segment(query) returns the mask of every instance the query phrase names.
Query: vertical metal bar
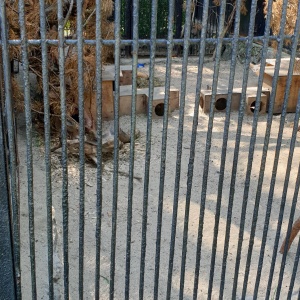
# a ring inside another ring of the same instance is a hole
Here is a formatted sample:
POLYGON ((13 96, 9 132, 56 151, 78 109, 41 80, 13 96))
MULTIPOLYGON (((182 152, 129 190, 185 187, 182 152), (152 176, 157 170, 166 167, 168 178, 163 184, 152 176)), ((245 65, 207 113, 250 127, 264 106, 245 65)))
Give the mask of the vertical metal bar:
MULTIPOLYGON (((147 202, 148 200, 149 174, 150 167, 151 147, 152 120, 152 111, 154 88, 154 75, 155 59, 156 47, 157 25, 157 17, 158 1, 156 0, 152 0, 151 21, 151 33, 150 40, 151 38, 150 48, 150 60, 149 83, 149 92, 147 114, 147 127, 146 150, 145 164, 144 189, 144 196, 147 197, 147 202)), ((158 279, 155 278, 159 276, 156 275, 157 269, 155 269, 154 290, 154 299, 157 298, 158 292, 158 279)))
MULTIPOLYGON (((228 94, 226 106, 226 117, 224 129, 221 160, 218 188, 216 211, 215 217, 214 236, 212 251, 211 266, 210 273, 209 286, 208 297, 211 297, 212 292, 215 263, 216 252, 217 248, 218 232, 220 213, 221 204, 223 191, 223 187, 225 168, 227 149, 228 137, 230 121, 231 107, 232 95, 232 91, 234 83, 236 62, 237 62, 237 52, 240 22, 241 1, 240 0, 236 2, 236 9, 235 22, 232 51, 232 57, 231 61, 229 83, 228 90, 228 94)), ((228 230, 225 236, 224 250, 223 255, 223 261, 221 278, 219 299, 223 299, 223 294, 226 271, 226 263, 228 252, 229 234, 231 219, 231 214, 233 203, 233 196, 229 200, 227 218, 227 224, 228 230)), ((236 174, 236 170, 233 164, 233 170, 232 174, 236 174)))
MULTIPOLYGON (((165 171, 166 155, 167 139, 168 121, 169 103, 169 99, 171 79, 171 65, 172 61, 173 41, 173 26, 175 7, 175 1, 169 1, 168 29, 168 46, 167 50, 166 73, 165 95, 164 102, 164 106, 163 129, 162 140, 161 157, 160 180, 158 205, 159 209, 157 223, 157 235, 156 250, 155 271, 157 275, 155 286, 157 290, 154 297, 158 297, 159 271, 160 253, 161 231, 162 216, 163 200, 164 191, 165 171)), ((171 279, 168 279, 167 294, 170 293, 171 283, 171 279)))
MULTIPOLYGON (((207 29, 207 25, 208 11, 209 0, 204 1, 203 16, 202 18, 203 22, 203 27, 201 33, 201 39, 199 55, 198 68, 197 84, 195 100, 195 105, 193 121, 191 142, 189 163, 187 181, 186 211, 185 218, 189 219, 189 210, 191 194, 193 174, 194 160, 195 154, 196 136, 197 130, 199 109, 200 97, 200 93, 202 81, 204 59, 205 49, 205 41, 207 29)), ((177 222, 178 203, 178 199, 174 198, 175 200, 173 206, 172 227, 170 247, 169 263, 168 276, 167 295, 167 299, 169 299, 171 295, 171 288, 173 268, 174 257, 175 241, 177 222)), ((184 234, 187 240, 188 229, 187 226, 184 234)))
MULTIPOLYGON (((300 164, 299 164, 297 176, 295 186, 294 194, 292 204, 291 206, 287 233, 286 234, 286 238, 285 242, 283 255, 281 263, 277 288, 276 295, 276 299, 279 299, 281 290, 282 282, 287 255, 289 240, 293 224, 294 217, 298 198, 300 183, 300 164)), ((291 170, 291 166, 295 144, 297 133, 299 120, 300 102, 298 97, 297 109, 297 113, 295 115, 293 132, 292 139, 290 146, 290 153, 287 167, 286 176, 289 176, 291 170)), ((283 214, 284 210, 284 201, 281 206, 282 210, 282 214, 280 214, 279 218, 279 222, 282 223, 283 214)), ((286 190, 282 191, 286 193, 288 186, 288 180, 287 183, 284 187, 286 187, 286 190)), ((278 226, 280 235, 280 230, 278 226)), ((285 199, 286 201, 286 196, 285 199)))
POLYGON ((148 206, 149 186, 149 178, 151 158, 151 147, 152 125, 152 111, 154 88, 154 82, 155 60, 156 46, 157 24, 157 0, 152 0, 151 23, 151 30, 150 53, 149 80, 149 93, 147 111, 147 126, 146 143, 145 166, 144 180, 143 203, 143 216, 142 233, 142 237, 143 241, 141 245, 141 257, 140 276, 139 299, 143 299, 143 289, 144 279, 143 275, 145 266, 146 237, 147 223, 147 210, 148 206))
MULTIPOLYGON (((274 101, 276 92, 276 88, 278 77, 281 58, 281 55, 283 43, 283 38, 279 43, 278 47, 278 51, 276 57, 276 61, 273 81, 272 84, 272 90, 270 98, 269 111, 268 115, 266 132, 265 137, 262 157, 259 175, 257 193, 256 191, 256 196, 253 213, 249 244, 246 264, 244 280, 243 284, 242 297, 245 297, 247 289, 248 280, 251 262, 252 253, 256 228, 259 206, 262 189, 266 159, 267 154, 272 122, 273 116, 274 101)), ((284 28, 286 12, 286 4, 283 8, 281 23, 281 25, 284 28)), ((283 36, 283 31, 281 28, 281 33, 283 36)), ((272 182, 271 185, 272 188, 272 182)))
MULTIPOLYGON (((157 4, 157 0, 152 1, 152 11, 151 20, 155 22, 155 24, 152 24, 151 31, 151 51, 150 78, 149 87, 148 110, 147 127, 146 148, 145 165, 144 188, 143 202, 142 233, 141 249, 140 272, 139 295, 139 299, 142 300, 144 296, 144 288, 145 266, 146 249, 147 237, 147 228, 148 208, 149 186, 150 161, 151 155, 151 144, 152 122, 152 102, 153 104, 154 74, 155 51, 156 45, 156 29, 157 20, 152 19, 154 18, 157 19, 157 16, 154 16, 155 12, 155 7, 157 4)), ((170 0, 170 6, 172 2, 173 4, 174 0, 170 0)))
MULTIPOLYGON (((211 146, 213 123, 214 111, 214 107, 216 99, 217 87, 218 82, 219 72, 221 57, 222 39, 221 34, 223 32, 225 17, 226 6, 226 2, 222 2, 219 16, 220 18, 218 39, 216 47, 216 55, 215 59, 213 81, 212 92, 212 96, 210 106, 210 111, 209 115, 208 128, 206 140, 206 145, 204 163, 204 167, 202 181, 202 187, 200 205, 200 209, 198 227, 196 258, 195 270, 194 285, 193 298, 196 299, 197 297, 198 286, 201 256, 202 241, 203 229, 203 224, 205 209, 206 196, 209 165, 210 150, 211 146)), ((185 225, 186 229, 184 235, 188 235, 187 234, 188 219, 185 219, 185 225)))
POLYGON ((96 92, 97 114, 97 190, 96 192, 97 196, 96 212, 97 210, 96 233, 96 258, 95 281, 95 299, 98 300, 100 299, 100 256, 101 240, 102 206, 102 35, 101 28, 102 24, 101 13, 101 8, 102 0, 96 0, 96 92))
MULTIPOLYGON (((227 214, 226 227, 224 246, 223 256, 222 263, 222 270, 220 284, 219 299, 223 299, 226 271, 229 244, 231 223, 233 203, 234 197, 234 190, 236 175, 237 162, 236 158, 239 152, 240 138, 241 133, 237 134, 237 137, 234 155, 232 173, 233 174, 231 180, 229 198, 227 214)), ((236 59, 238 44, 238 39, 240 24, 240 19, 241 1, 237 1, 235 24, 233 46, 232 51, 231 70, 229 82, 229 91, 228 96, 231 101, 232 95, 233 81, 235 73, 236 59)), ((222 163, 225 165, 226 157, 226 151, 228 136, 229 124, 230 118, 226 116, 225 127, 222 147, 223 151, 221 161, 220 176, 220 180, 222 183, 218 192, 218 196, 221 202, 222 194, 222 188, 224 176, 224 167, 222 163), (222 180, 221 179, 222 174, 222 180)), ((244 116, 239 113, 240 120, 244 116)), ((230 109, 228 106, 225 110, 230 109)))
POLYGON ((83 0, 77 0, 77 46, 78 68, 78 97, 79 119, 79 170, 80 184, 79 207, 79 299, 83 300, 83 288, 84 284, 83 280, 84 266, 84 227, 85 197, 85 154, 84 149, 85 137, 84 104, 84 83, 83 74, 84 70, 83 61, 83 39, 82 16, 82 10, 83 0))
POLYGON ((205 1, 203 11, 202 22, 203 26, 201 30, 201 39, 199 55, 198 66, 198 72, 196 90, 195 105, 193 121, 191 142, 190 151, 190 155, 188 168, 187 183, 187 189, 184 220, 183 239, 181 266, 180 291, 180 297, 183 298, 183 292, 185 271, 186 259, 187 246, 188 236, 188 226, 189 220, 190 204, 192 188, 194 165, 195 155, 196 139, 200 101, 200 95, 202 80, 204 59, 206 42, 205 39, 207 31, 207 18, 209 1, 205 1))
MULTIPOLYGON (((251 174, 253 159, 257 130, 258 118, 258 114, 261 101, 261 93, 263 81, 263 76, 264 70, 266 63, 266 57, 267 53, 270 30, 269 31, 270 26, 271 14, 268 14, 267 17, 264 38, 264 42, 262 56, 260 71, 258 81, 257 97, 253 119, 249 150, 248 160, 246 174, 244 192, 241 213, 241 218, 237 250, 233 287, 232 296, 234 299, 236 296, 237 286, 239 271, 244 231, 245 222, 244 222, 246 215, 249 191, 251 174)), ((273 3, 269 2, 268 11, 272 11, 272 4, 273 3)), ((229 226, 226 230, 230 230, 229 226)), ((223 259, 223 264, 226 263, 223 259)), ((247 65, 250 64, 248 60, 247 65)), ((233 190, 234 192, 234 186, 232 186, 233 190)), ((248 58, 249 53, 246 57, 248 58)))
POLYGON ((53 280, 53 247, 52 224, 52 194, 51 171, 51 160, 50 137, 50 123, 49 100, 48 93, 49 95, 48 74, 48 56, 47 51, 48 49, 46 39, 46 25, 45 4, 45 0, 40 0, 40 31, 41 37, 42 59, 42 66, 43 88, 44 110, 44 123, 45 145, 45 156, 46 178, 46 196, 47 218, 47 231, 48 253, 48 273, 49 295, 49 299, 52 300, 54 297, 53 280))
MULTIPOLYGON (((173 31, 174 9, 174 0, 170 0, 169 3, 168 28, 168 47, 167 51, 166 74, 165 96, 164 101, 164 109, 163 126, 161 158, 160 182, 159 193, 159 199, 161 199, 163 195, 165 172, 166 149, 167 137, 168 117, 169 97, 170 83, 171 65, 173 46, 173 31)), ((147 227, 148 194, 149 182, 150 154, 151 132, 152 112, 148 115, 147 130, 147 143, 149 143, 147 146, 147 155, 145 165, 148 169, 145 169, 145 176, 146 176, 144 184, 143 210, 142 233, 141 252, 140 271, 139 300, 143 300, 144 284, 145 263, 146 249, 147 227)), ((150 100, 148 104, 148 113, 152 108, 153 93, 152 86, 150 90, 151 94, 150 100)), ((155 45, 153 43, 153 48, 155 45)))
POLYGON ((28 202, 29 224, 29 235, 30 255, 31 273, 31 277, 32 299, 37 299, 36 282, 36 272, 35 249, 35 244, 34 221, 34 210, 33 187, 33 169, 32 146, 32 127, 31 106, 30 91, 29 74, 28 47, 26 33, 25 12, 24 1, 20 0, 18 4, 19 12, 19 20, 21 39, 22 63, 23 69, 24 91, 25 116, 26 122, 26 155, 28 190, 28 202))
MULTIPOLYGON (((224 169, 226 157, 226 147, 228 136, 228 131, 230 119, 230 108, 232 93, 234 74, 235 63, 233 67, 231 63, 231 71, 230 73, 232 78, 230 78, 231 82, 229 83, 230 87, 228 90, 229 104, 227 100, 226 107, 226 121, 224 133, 225 138, 227 135, 226 142, 223 138, 223 148, 222 146, 223 151, 221 161, 219 181, 217 201, 215 217, 214 234, 212 250, 211 263, 209 283, 208 290, 208 299, 210 299, 212 295, 213 282, 214 274, 215 260, 217 247, 218 229, 219 224, 221 203, 222 195, 222 188, 224 177, 224 169)), ((220 12, 220 20, 218 32, 220 33, 219 36, 220 37, 223 30, 226 13, 226 2, 224 2, 220 12)), ((217 45, 217 51, 221 51, 222 43, 221 41, 220 50, 217 45)), ((214 82, 213 84, 218 85, 214 82)), ((207 183, 205 187, 206 190, 207 183)))
MULTIPOLYGON (((290 282, 289 289, 287 297, 287 299, 291 299, 294 286, 295 280, 296 278, 299 261, 300 255, 300 238, 299 236, 298 243, 295 259, 294 262, 294 266, 292 272, 292 274, 290 282)), ((299 288, 299 291, 298 300, 300 296, 300 290, 299 288)), ((299 174, 300 165, 299 163, 298 176, 299 174)))
MULTIPOLYGON (((188 0, 186 3, 187 6, 186 11, 185 25, 184 34, 183 57, 182 66, 182 79, 181 83, 179 120, 178 129, 177 155, 176 164, 175 179, 174 200, 174 204, 177 206, 176 211, 176 215, 177 213, 178 203, 180 183, 181 164, 182 150, 183 135, 184 117, 185 101, 186 93, 186 86, 187 72, 189 49, 190 43, 189 43, 191 27, 191 8, 192 2, 188 0)), ((179 299, 183 299, 184 288, 185 268, 186 261, 187 241, 187 234, 185 234, 183 240, 181 270, 180 282, 179 299)), ((188 218, 185 218, 185 227, 188 226, 188 218)), ((162 196, 161 203, 161 209, 162 211, 163 200, 162 196)), ((161 226, 161 219, 160 221, 160 228, 161 226)), ((186 205, 187 209, 190 208, 186 205)), ((175 227, 171 228, 176 230, 175 227)), ((175 235, 174 238, 175 241, 175 235)))
POLYGON ((113 194, 112 217, 112 226, 111 249, 111 256, 110 279, 110 299, 112 300, 114 297, 115 262, 116 242, 117 216, 118 192, 118 179, 119 157, 119 100, 120 90, 119 86, 120 80, 119 76, 120 72, 120 18, 121 0, 115 0, 115 27, 114 31, 115 39, 115 49, 114 53, 115 61, 115 83, 114 106, 114 157, 113 190, 113 194))
POLYGON ((66 91, 64 71, 65 69, 65 55, 64 50, 65 46, 64 44, 65 40, 64 35, 64 23, 65 21, 63 15, 63 4, 62 0, 58 0, 58 38, 59 66, 60 92, 61 108, 61 131, 62 153, 62 196, 62 205, 63 227, 63 250, 64 272, 64 298, 65 300, 69 299, 69 264, 68 241, 69 218, 68 195, 68 168, 67 145, 67 122, 66 99, 66 91))
POLYGON ((132 12, 133 20, 133 30, 132 63, 132 84, 131 123, 130 146, 129 178, 128 193, 127 225, 126 257, 126 264, 125 287, 125 299, 129 299, 130 285, 130 269, 131 247, 131 240, 132 218, 132 210, 133 190, 134 170, 135 148, 135 142, 136 120, 136 109, 137 87, 137 75, 138 53, 139 44, 138 42, 139 34, 138 30, 139 12, 139 0, 133 0, 133 8, 132 12))
POLYGON ((300 31, 299 26, 299 22, 298 18, 300 17, 300 2, 298 8, 298 14, 295 29, 295 33, 293 42, 292 47, 292 51, 290 60, 290 64, 288 73, 285 93, 284 97, 284 101, 282 111, 278 135, 275 155, 273 168, 270 188, 267 206, 262 241, 259 260, 254 292, 254 297, 257 296, 258 292, 264 255, 265 245, 267 237, 269 221, 271 213, 275 183, 276 179, 277 169, 279 158, 281 146, 283 131, 287 109, 288 102, 291 83, 292 82, 293 68, 296 55, 298 40, 299 33, 300 31))
MULTIPOLYGON (((0 261, 1 269, 0 282, 0 286, 1 296, 5 299, 9 299, 16 300, 16 287, 14 275, 13 256, 13 247, 10 208, 9 184, 8 181, 7 155, 6 151, 7 143, 5 143, 4 133, 3 110, 4 105, 2 101, 4 100, 2 91, 0 94, 0 188, 1 192, 0 201, 0 241, 1 239, 0 248, 0 261)), ((0 88, 2 89, 3 78, 2 73, 2 66, 0 66, 0 88)))
POLYGON ((20 235, 19 204, 19 200, 17 190, 16 168, 17 162, 16 152, 14 150, 16 146, 15 142, 16 138, 14 128, 13 106, 12 102, 10 65, 9 50, 7 21, 5 7, 5 1, 0 1, 1 36, 2 42, 2 52, 3 72, 4 84, 6 116, 8 135, 8 143, 10 151, 9 152, 10 178, 13 224, 12 223, 14 259, 14 264, 16 288, 17 299, 22 299, 21 290, 21 281, 20 258, 20 235))
MULTIPOLYGON (((158 203, 157 223, 156 244, 155 266, 154 279, 154 299, 158 299, 159 280, 160 262, 161 237, 162 216, 163 208, 163 190, 160 189, 158 203)), ((159 1, 154 1, 152 11, 152 20, 154 17, 156 22, 152 21, 151 35, 152 34, 151 38, 155 41, 152 45, 151 53, 155 51, 156 41, 155 42, 156 37, 157 15, 157 2, 159 1), (155 3, 155 8, 154 6, 155 3)), ((151 97, 151 102, 149 98, 148 109, 148 122, 152 117, 152 110, 153 90, 154 86, 153 82, 152 82, 150 87, 151 97)), ((154 65, 152 67, 151 80, 153 81, 154 71, 153 73, 154 65)), ((153 59, 153 64, 154 64, 154 57, 153 59)), ((162 184, 160 180, 160 186, 162 184)), ((169 12, 170 14, 170 7, 169 12)), ((148 175, 149 178, 149 172, 148 175)))

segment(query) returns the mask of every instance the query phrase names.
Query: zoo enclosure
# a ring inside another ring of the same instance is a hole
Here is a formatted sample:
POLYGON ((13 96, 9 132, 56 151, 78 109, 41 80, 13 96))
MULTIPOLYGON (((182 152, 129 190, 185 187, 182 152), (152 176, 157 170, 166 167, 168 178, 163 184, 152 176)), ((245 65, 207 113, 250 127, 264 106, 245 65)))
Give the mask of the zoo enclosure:
MULTIPOLYGON (((151 9, 151 2, 147 1, 140 1, 139 8, 139 38, 144 39, 150 38, 151 30, 151 17, 149 13, 151 9)), ((122 37, 125 39, 132 39, 133 29, 133 20, 132 16, 133 0, 122 0, 121 19, 122 37)), ((218 36, 219 21, 220 13, 220 5, 217 1, 209 0, 206 38, 214 38, 218 36)), ((201 35, 204 0, 197 0, 192 2, 191 17, 191 38, 199 38, 201 35)), ((175 39, 179 39, 183 37, 183 31, 185 19, 186 3, 182 0, 175 0, 174 22, 174 26, 173 30, 175 39)), ((168 1, 163 0, 159 0, 158 5, 159 9, 157 19, 157 38, 167 38, 168 30, 168 1)), ((263 12, 263 1, 259 0, 257 6, 257 12, 255 20, 255 24, 254 35, 258 36, 263 35, 265 20, 263 12)), ((243 11, 241 18, 241 35, 247 35, 249 24, 249 15, 243 11)), ((225 23, 228 24, 236 1, 227 1, 226 4, 225 23)), ((206 49, 206 54, 212 54, 215 48, 215 45, 209 45, 206 49)), ((193 55, 198 55, 199 47, 192 46, 190 54, 193 55)), ((227 37, 233 33, 233 22, 228 28, 226 34, 227 37)), ((149 47, 144 46, 144 49, 140 49, 143 54, 149 55, 149 47)), ((245 8, 250 10, 251 1, 245 1, 245 8)), ((130 47, 127 47, 125 52, 126 56, 130 56, 130 47)), ((160 53, 159 49, 156 50, 160 53)))
MULTIPOLYGON (((31 102, 29 90, 28 49, 29 45, 40 45, 43 53, 43 74, 45 110, 45 159, 47 219, 48 279, 48 293, 50 299, 54 299, 52 213, 51 165, 50 146, 50 118, 47 88, 47 45, 56 45, 59 53, 59 64, 62 130, 61 138, 63 146, 61 165, 63 177, 61 194, 63 222, 63 297, 68 300, 70 292, 69 267, 69 216, 68 175, 66 97, 64 70, 65 45, 76 45, 78 53, 79 106, 80 140, 80 169, 79 210, 78 251, 79 263, 78 290, 74 293, 82 300, 84 293, 84 251, 89 245, 84 241, 85 223, 85 200, 84 114, 82 49, 84 44, 95 46, 98 54, 103 45, 114 45, 115 63, 114 126, 119 129, 119 91, 120 45, 129 45, 133 46, 133 112, 131 116, 131 137, 128 200, 126 263, 124 294, 127 300, 138 288, 140 300, 144 298, 146 269, 145 264, 147 237, 148 194, 151 141, 153 82, 156 45, 167 45, 165 113, 163 119, 162 146, 158 204, 157 211, 157 230, 155 258, 155 270, 153 295, 157 300, 159 289, 159 274, 161 247, 161 240, 164 184, 167 152, 166 147, 168 127, 168 92, 171 80, 172 53, 174 44, 183 46, 182 79, 179 114, 177 160, 174 182, 174 204, 172 208, 172 225, 169 256, 165 257, 169 264, 166 295, 169 300, 173 291, 181 299, 185 298, 185 279, 191 200, 199 109, 200 93, 206 41, 213 41, 206 38, 209 1, 205 1, 203 12, 203 27, 200 39, 190 39, 191 21, 188 8, 183 39, 173 39, 173 23, 168 22, 168 39, 156 39, 157 17, 157 1, 152 2, 152 22, 151 39, 138 40, 138 1, 134 1, 133 21, 134 25, 133 40, 123 42, 120 38, 121 1, 115 0, 115 40, 102 40, 100 35, 101 27, 97 26, 96 40, 83 40, 82 19, 78 18, 77 39, 65 39, 64 27, 63 2, 58 0, 58 39, 50 40, 45 39, 45 3, 41 0, 41 40, 27 40, 26 35, 26 27, 24 15, 24 2, 20 1, 19 22, 22 29, 20 39, 9 40, 5 1, 0 3, 2 61, 3 63, 1 104, 0 141, 1 192, 1 229, 2 240, 1 247, 1 265, 6 264, 5 272, 1 272, 1 296, 19 300, 28 286, 22 286, 22 277, 24 273, 20 267, 20 261, 24 258, 20 248, 20 196, 18 192, 18 162, 16 148, 17 139, 14 122, 11 83, 11 67, 9 53, 10 46, 20 45, 22 49, 24 76, 24 95, 26 124, 28 204, 28 212, 30 253, 31 297, 36 300, 41 290, 37 289, 36 262, 36 248, 34 201, 37 197, 33 183, 32 138, 32 127, 31 102), (140 265, 137 269, 140 277, 139 286, 131 290, 130 279, 133 275, 130 271, 130 264, 134 258, 131 252, 132 203, 134 186, 134 154, 136 117, 134 111, 136 92, 136 76, 139 43, 151 45, 150 94, 147 118, 147 147, 145 157, 145 164, 140 265), (200 49, 199 53, 198 78, 191 135, 189 164, 186 177, 187 191, 185 198, 185 210, 183 236, 180 252, 181 256, 180 284, 174 289, 173 272, 174 254, 176 234, 180 177, 183 142, 183 134, 189 44, 199 44, 200 49)), ((242 300, 246 296, 262 186, 273 115, 272 111, 284 39, 283 29, 279 36, 271 37, 267 29, 263 37, 253 37, 257 2, 253 1, 250 14, 249 35, 246 39, 239 38, 239 16, 235 21, 235 30, 232 38, 213 40, 216 44, 216 55, 213 78, 212 96, 205 149, 204 167, 199 205, 199 226, 197 232, 197 246, 193 287, 192 298, 202 297, 199 291, 199 279, 204 275, 200 273, 203 229, 212 136, 215 98, 219 73, 222 43, 233 43, 233 52, 230 71, 229 94, 223 138, 216 206, 208 290, 205 295, 211 300, 214 282, 216 250, 225 167, 230 116, 230 107, 236 60, 235 53, 238 40, 247 40, 247 52, 245 66, 242 97, 239 111, 230 190, 220 285, 218 289, 219 297, 223 298, 225 279, 230 262, 227 261, 232 210, 235 192, 235 183, 245 102, 245 94, 253 41, 258 40, 264 43, 256 105, 253 118, 253 124, 242 203, 238 242, 231 295, 236 298, 237 289, 242 287, 242 300), (276 57, 275 77, 272 90, 261 164, 252 221, 244 275, 242 284, 238 283, 246 213, 251 175, 262 84, 262 72, 266 63, 267 48, 269 40, 275 40, 280 37, 276 57)), ((95 242, 95 277, 94 294, 96 299, 101 298, 99 282, 100 278, 101 229, 102 211, 102 161, 101 76, 102 66, 99 54, 95 59, 97 65, 96 86, 99 114, 97 125, 97 178, 95 242)), ((289 91, 292 75, 290 71, 281 115, 272 176, 261 243, 259 262, 255 279, 254 299, 258 294, 272 202, 289 91)), ((112 184, 113 188, 111 214, 111 254, 110 259, 109 298, 113 300, 115 291, 117 208, 118 200, 119 130, 115 130, 114 156, 114 174, 112 184)), ((300 106, 299 101, 295 115, 284 186, 278 219, 266 294, 266 300, 270 297, 285 203, 289 181, 299 119, 300 106)), ((287 251, 286 243, 281 264, 275 297, 279 299, 282 292, 290 299, 293 293, 299 260, 300 248, 298 244, 288 289, 282 287, 287 251)), ((292 45, 290 69, 293 70, 299 34, 300 8, 298 14, 294 35, 285 38, 292 38, 292 45)), ((297 205, 300 175, 298 170, 289 219, 288 231, 289 235, 297 205)), ((219 33, 223 29, 226 9, 223 3, 220 8, 219 33)), ((169 21, 175 9, 175 1, 169 1, 169 21)), ((288 1, 284 1, 282 21, 282 29, 285 21, 288 1)), ((97 1, 96 12, 99 19, 101 2, 97 1)), ((269 26, 271 15, 271 2, 266 22, 269 26)), ((81 15, 81 1, 77 1, 78 16, 81 15)))

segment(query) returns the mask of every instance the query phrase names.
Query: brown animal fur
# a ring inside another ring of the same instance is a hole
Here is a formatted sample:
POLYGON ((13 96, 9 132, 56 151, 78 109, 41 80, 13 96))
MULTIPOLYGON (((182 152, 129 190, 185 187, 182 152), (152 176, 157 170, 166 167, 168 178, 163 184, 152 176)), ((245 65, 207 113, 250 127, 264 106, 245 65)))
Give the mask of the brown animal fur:
MULTIPOLYGON (((288 251, 293 241, 297 235, 300 230, 300 218, 299 218, 294 222, 291 233, 289 238, 288 249, 288 251)), ((286 239, 285 239, 282 244, 280 249, 280 253, 283 254, 285 245, 286 239)))

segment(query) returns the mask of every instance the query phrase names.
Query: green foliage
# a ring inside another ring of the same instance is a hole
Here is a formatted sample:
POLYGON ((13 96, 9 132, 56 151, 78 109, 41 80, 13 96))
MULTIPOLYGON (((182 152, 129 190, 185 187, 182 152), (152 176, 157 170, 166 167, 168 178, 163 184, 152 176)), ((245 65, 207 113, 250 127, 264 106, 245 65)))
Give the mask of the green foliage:
MULTIPOLYGON (((150 38, 151 30, 151 1, 147 0, 141 0, 139 4, 140 5, 139 14, 139 37, 142 39, 146 39, 150 38)), ((157 38, 166 38, 168 29, 168 0, 158 0, 157 24, 157 38)), ((125 0, 122 0, 121 7, 121 31, 123 36, 125 33, 125 18, 127 18, 125 11, 125 0)))

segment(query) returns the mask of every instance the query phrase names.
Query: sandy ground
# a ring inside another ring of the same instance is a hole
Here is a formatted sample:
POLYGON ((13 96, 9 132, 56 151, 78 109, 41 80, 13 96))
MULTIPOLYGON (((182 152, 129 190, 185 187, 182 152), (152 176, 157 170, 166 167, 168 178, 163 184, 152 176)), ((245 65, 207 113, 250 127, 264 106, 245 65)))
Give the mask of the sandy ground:
MULTIPOLYGON (((216 113, 214 119, 206 199, 202 249, 198 299, 206 299, 208 286, 220 166, 225 117, 224 113, 216 113)), ((187 174, 189 159, 197 74, 197 58, 189 58, 187 84, 178 214, 172 290, 171 299, 178 299, 186 193, 187 189, 187 174)), ((42 137, 34 134, 33 143, 34 161, 35 227, 38 299, 47 299, 47 257, 45 168, 42 137)), ((184 299, 192 299, 200 206, 208 117, 200 111, 196 145, 193 185, 191 199, 185 280, 184 299)), ((146 265, 144 295, 145 299, 153 299, 154 275, 160 166, 162 132, 163 124, 162 119, 154 119, 153 122, 147 232, 146 265)), ((169 116, 165 183, 164 191, 159 290, 158 299, 164 299, 166 294, 170 238, 173 207, 179 110, 169 116)), ((252 124, 252 116, 247 115, 244 117, 238 162, 225 286, 224 299, 231 299, 234 272, 245 180, 252 124)), ((96 203, 96 169, 91 163, 86 163, 85 209, 84 299, 94 299, 95 247, 96 203)), ((274 193, 273 202, 259 293, 260 299, 264 299, 273 250, 279 210, 287 164, 294 114, 288 114, 284 131, 274 193)), ((78 250, 79 218, 79 167, 77 158, 71 158, 69 164, 69 229, 70 299, 78 299, 78 250)), ((113 160, 108 158, 104 163, 100 291, 101 299, 109 299, 110 258, 112 219, 112 176, 113 160)), ((218 299, 221 273, 231 173, 237 126, 238 113, 234 111, 231 115, 222 198, 213 290, 213 299, 218 299)), ((28 236, 28 220, 25 125, 19 120, 19 143, 21 190, 22 288, 24 299, 31 299, 28 236)), ((280 116, 274 116, 273 121, 260 202, 259 213, 248 284, 247 295, 251 296, 253 292, 260 248, 277 138, 280 116)), ((115 299, 124 299, 128 187, 128 180, 126 176, 119 175, 119 187, 117 225, 115 299)), ((266 127, 267 115, 260 115, 259 120, 249 194, 237 294, 241 295, 259 172, 266 127)), ((143 204, 143 181, 134 180, 131 261, 130 299, 138 298, 143 204)), ((57 247, 58 259, 55 264, 56 284, 56 299, 60 299, 60 294, 63 290, 62 253, 62 224, 61 189, 62 177, 58 154, 53 154, 52 182, 53 202, 57 224, 58 238, 57 247)), ((141 114, 137 118, 137 127, 142 135, 136 142, 135 165, 135 175, 144 177, 145 160, 146 116, 141 114)), ((300 154, 299 144, 297 140, 288 190, 284 220, 280 243, 283 239, 287 228, 300 154)), ((280 299, 285 299, 293 269, 296 247, 295 242, 288 253, 280 299)), ((172 85, 180 89, 181 79, 181 60, 175 57, 172 64, 172 85)), ((218 87, 223 88, 228 86, 230 61, 221 63, 218 87)), ((120 170, 128 173, 129 163, 129 145, 125 145, 120 151, 120 170)), ((212 84, 213 63, 205 63, 202 87, 212 84)), ((276 291, 282 254, 278 254, 271 294, 273 296, 276 291)), ((159 58, 156 64, 156 76, 164 80, 165 74, 165 61, 159 58)), ((234 87, 241 87, 244 65, 237 64, 234 87)), ((120 117, 121 128, 128 132, 130 128, 130 117, 120 117)), ((250 69, 248 86, 257 86, 257 77, 250 69)), ((299 280, 296 278, 295 292, 299 290, 299 280)), ((295 216, 300 216, 298 203, 295 216)), ((146 63, 144 71, 148 70, 147 59, 146 63)))

